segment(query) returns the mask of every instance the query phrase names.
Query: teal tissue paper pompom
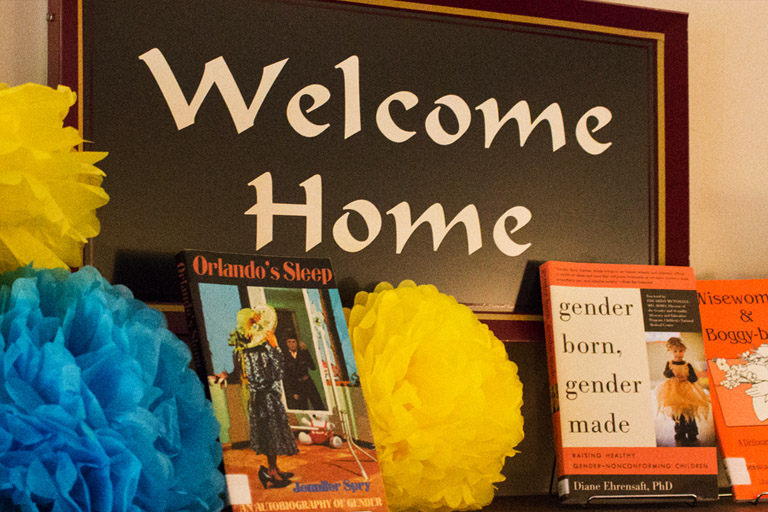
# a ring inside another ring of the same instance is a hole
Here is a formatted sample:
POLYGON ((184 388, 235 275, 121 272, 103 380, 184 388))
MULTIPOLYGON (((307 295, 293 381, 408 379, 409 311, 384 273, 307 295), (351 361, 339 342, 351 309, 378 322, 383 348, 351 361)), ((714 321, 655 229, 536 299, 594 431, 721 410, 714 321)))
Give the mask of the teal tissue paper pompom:
POLYGON ((111 286, 92 266, 73 272, 26 267, 0 275, 0 510, 83 512, 94 511, 220 511, 225 479, 218 468, 223 454, 217 439, 219 427, 199 379, 189 367, 190 354, 185 344, 167 329, 164 316, 138 300, 123 286, 111 286))

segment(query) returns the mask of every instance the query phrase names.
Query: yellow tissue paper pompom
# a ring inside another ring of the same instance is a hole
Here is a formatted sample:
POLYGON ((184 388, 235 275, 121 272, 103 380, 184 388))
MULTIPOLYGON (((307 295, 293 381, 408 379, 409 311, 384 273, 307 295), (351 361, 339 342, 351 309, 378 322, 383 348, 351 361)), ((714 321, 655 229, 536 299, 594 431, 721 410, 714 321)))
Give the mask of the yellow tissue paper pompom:
POLYGON ((396 288, 383 282, 371 293, 359 292, 348 315, 349 327, 362 387, 368 404, 373 432, 390 507, 394 510, 463 510, 478 509, 492 502, 496 483, 505 479, 501 472, 505 459, 516 454, 515 447, 523 439, 522 384, 517 376, 517 365, 509 360, 502 342, 465 306, 430 285, 417 285, 411 281, 405 281, 396 288))
POLYGON ((109 197, 101 187, 104 173, 93 165, 107 155, 102 152, 78 152, 72 149, 83 141, 75 128, 62 126, 70 107, 75 103, 75 95, 68 87, 60 86, 56 90, 39 84, 26 84, 15 87, 0 83, 0 271, 12 270, 30 264, 40 268, 77 267, 82 266, 82 249, 88 238, 96 236, 101 229, 94 210, 108 203, 109 197))

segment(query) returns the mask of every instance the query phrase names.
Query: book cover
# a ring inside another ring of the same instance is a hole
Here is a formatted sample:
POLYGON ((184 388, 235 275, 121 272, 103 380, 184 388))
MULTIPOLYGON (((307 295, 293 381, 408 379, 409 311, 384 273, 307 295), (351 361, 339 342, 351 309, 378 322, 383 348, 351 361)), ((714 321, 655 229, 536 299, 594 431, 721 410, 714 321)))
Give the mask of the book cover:
POLYGON ((227 484, 229 502, 234 512, 255 512, 279 510, 387 511, 385 492, 358 375, 332 267, 327 259, 291 258, 187 250, 178 254, 177 260, 195 368, 208 389, 221 430, 219 436, 223 446, 223 467, 227 484))
POLYGON ((702 280, 697 282, 697 286, 704 344, 711 384, 713 409, 719 444, 735 500, 753 500, 768 491, 768 279, 749 280, 702 280))
POLYGON ((549 262, 540 267, 546 344, 550 380, 557 465, 557 492, 563 502, 580 503, 625 499, 650 500, 708 500, 717 498, 717 455, 693 269, 686 267, 549 262))

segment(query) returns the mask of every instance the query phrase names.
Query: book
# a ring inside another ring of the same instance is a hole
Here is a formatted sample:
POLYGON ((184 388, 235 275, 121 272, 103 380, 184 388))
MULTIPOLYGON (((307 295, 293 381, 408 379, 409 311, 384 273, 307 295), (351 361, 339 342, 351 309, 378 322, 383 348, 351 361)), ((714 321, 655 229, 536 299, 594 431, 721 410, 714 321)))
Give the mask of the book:
POLYGON ((388 511, 385 492, 370 425, 331 262, 321 258, 293 258, 187 250, 177 254, 177 266, 189 330, 188 337, 195 368, 209 394, 219 423, 229 504, 234 512, 283 510, 388 511))
POLYGON ((719 446, 735 500, 755 500, 768 489, 768 279, 746 279, 742 280, 699 280, 697 287, 704 343, 711 384, 713 408, 719 446))
POLYGON ((690 267, 577 263, 550 261, 540 267, 543 309, 557 465, 557 492, 562 502, 580 504, 614 500, 708 500, 717 499, 717 456, 694 274, 690 267))

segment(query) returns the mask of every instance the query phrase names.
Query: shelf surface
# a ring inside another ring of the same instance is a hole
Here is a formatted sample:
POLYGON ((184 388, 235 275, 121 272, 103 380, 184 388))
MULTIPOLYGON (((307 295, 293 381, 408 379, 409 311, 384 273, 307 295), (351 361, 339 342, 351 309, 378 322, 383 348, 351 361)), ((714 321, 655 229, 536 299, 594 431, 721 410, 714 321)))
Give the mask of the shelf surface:
POLYGON ((516 511, 527 512, 558 510, 587 509, 606 512, 618 510, 641 512, 654 510, 679 511, 725 512, 746 511, 758 511, 765 510, 768 500, 761 501, 760 505, 756 505, 751 502, 734 502, 729 496, 716 501, 701 502, 694 505, 679 502, 673 503, 657 503, 635 504, 630 505, 604 504, 589 506, 570 505, 568 506, 560 504, 554 496, 539 495, 537 496, 497 496, 489 506, 482 509, 483 512, 512 512, 516 511))

